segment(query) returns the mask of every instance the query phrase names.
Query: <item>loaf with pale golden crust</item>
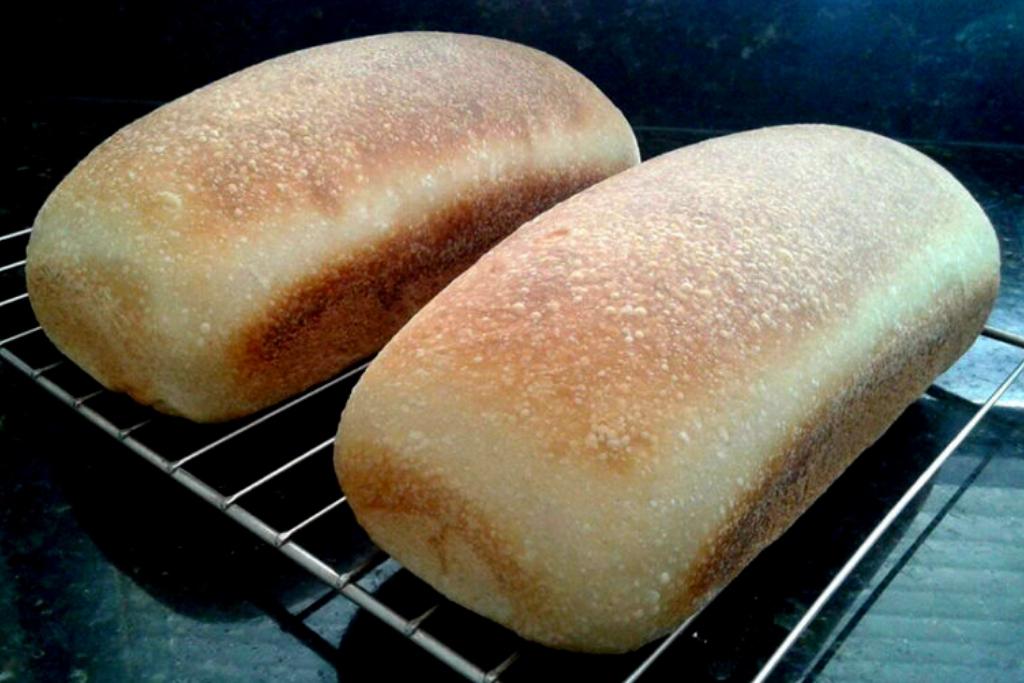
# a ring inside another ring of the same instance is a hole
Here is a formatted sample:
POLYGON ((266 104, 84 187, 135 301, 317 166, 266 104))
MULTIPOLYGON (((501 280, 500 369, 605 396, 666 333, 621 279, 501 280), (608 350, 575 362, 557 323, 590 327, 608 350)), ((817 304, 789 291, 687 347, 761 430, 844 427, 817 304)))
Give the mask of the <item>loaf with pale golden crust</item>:
POLYGON ((335 456, 340 482, 359 521, 382 548, 450 598, 543 644, 575 650, 613 652, 633 649, 670 630, 702 605, 787 527, 978 335, 997 290, 999 259, 995 235, 981 208, 954 178, 924 155, 884 137, 839 127, 803 125, 744 132, 677 150, 600 183, 553 208, 518 230, 440 293, 379 353, 354 390, 342 416, 335 456))
POLYGON ((352 40, 293 53, 246 69, 170 103, 119 131, 82 161, 49 197, 36 219, 28 251, 27 277, 32 306, 47 335, 59 348, 103 384, 163 410, 204 422, 244 415, 296 393, 379 348, 427 300, 492 245, 528 219, 592 183, 639 162, 635 139, 624 117, 592 83, 557 59, 521 45, 477 36, 409 32, 352 40))

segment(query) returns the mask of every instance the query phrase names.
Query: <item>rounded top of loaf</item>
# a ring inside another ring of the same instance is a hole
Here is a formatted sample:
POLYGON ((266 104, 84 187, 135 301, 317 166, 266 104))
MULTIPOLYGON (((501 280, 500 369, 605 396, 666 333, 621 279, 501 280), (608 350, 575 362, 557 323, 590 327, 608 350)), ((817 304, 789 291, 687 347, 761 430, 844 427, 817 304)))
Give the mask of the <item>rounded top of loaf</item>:
POLYGON ((378 347, 396 326, 484 247, 570 192, 638 162, 637 143, 625 118, 593 84, 559 60, 524 46, 484 37, 438 33, 402 33, 357 39, 299 51, 245 69, 163 106, 119 131, 89 154, 55 189, 37 216, 28 248, 26 274, 31 303, 41 324, 58 347, 108 387, 124 389, 143 402, 200 420, 227 419, 279 400, 378 347))
POLYGON ((806 464, 815 452, 840 469, 844 450, 861 448, 878 435, 879 405, 894 405, 924 388, 905 378, 946 353, 960 351, 978 331, 995 295, 999 264, 996 235, 980 207, 951 175, 918 151, 874 134, 833 126, 799 124, 734 134, 671 152, 585 189, 520 228, 428 303, 381 351, 350 395, 339 432, 335 459, 348 502, 375 542, 448 596, 545 644, 590 651, 626 651, 672 629, 736 573, 828 483, 806 464), (846 421, 829 419, 849 409, 846 421))
MULTIPOLYGON (((367 383, 389 371, 407 384, 435 372, 460 395, 472 395, 549 438, 551 452, 567 453, 594 468, 626 474, 645 465, 645 456, 659 451, 648 426, 680 401, 696 398, 712 403, 734 384, 752 362, 791 354, 794 336, 838 326, 844 336, 856 332, 843 324, 868 293, 895 299, 907 294, 891 283, 892 273, 926 252, 937 251, 998 273, 998 247, 991 225, 971 195, 943 167, 908 146, 868 132, 832 125, 803 124, 768 128, 721 137, 665 154, 587 188, 521 227, 426 305, 380 353, 363 381, 367 383)), ((906 281, 934 289, 945 285, 932 271, 906 281)))
POLYGON ((193 248, 200 251, 239 239, 251 239, 265 229, 280 232, 283 217, 296 212, 330 217, 346 210, 346 200, 394 169, 422 170, 422 182, 428 189, 439 160, 449 156, 456 164, 468 155, 497 153, 495 148, 530 142, 548 132, 582 130, 602 121, 629 130, 620 113, 592 83, 561 61, 535 49, 497 39, 461 34, 413 32, 372 36, 305 49, 257 64, 181 97, 121 129, 87 156, 50 196, 36 220, 37 228, 58 222, 64 230, 103 216, 110 230, 138 238, 145 234, 164 235, 159 246, 169 252, 193 248))

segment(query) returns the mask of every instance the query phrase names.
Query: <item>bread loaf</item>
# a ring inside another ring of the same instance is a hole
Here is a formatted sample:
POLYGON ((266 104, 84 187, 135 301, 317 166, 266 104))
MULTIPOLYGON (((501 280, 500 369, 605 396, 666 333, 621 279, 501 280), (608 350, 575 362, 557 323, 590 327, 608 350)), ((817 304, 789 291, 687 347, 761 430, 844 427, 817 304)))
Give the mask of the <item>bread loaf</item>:
POLYGON ((409 32, 358 39, 297 52, 254 66, 178 99, 119 131, 82 161, 49 197, 36 219, 28 250, 27 276, 31 304, 45 332, 62 351, 102 383, 164 411, 203 421, 223 420, 252 412, 304 389, 379 348, 426 301, 493 244, 528 219, 580 189, 639 162, 635 139, 624 117, 591 82, 555 58, 520 45, 476 36, 409 32))
POLYGON ((358 520, 381 547, 450 598, 543 644, 573 650, 614 652, 633 649, 670 630, 706 602, 782 531, 975 339, 992 305, 998 284, 998 244, 984 212, 956 180, 928 158, 902 144, 868 133, 832 126, 800 125, 736 134, 677 150, 593 186, 526 224, 441 292, 378 355, 357 385, 342 416, 335 457, 340 480, 358 520))

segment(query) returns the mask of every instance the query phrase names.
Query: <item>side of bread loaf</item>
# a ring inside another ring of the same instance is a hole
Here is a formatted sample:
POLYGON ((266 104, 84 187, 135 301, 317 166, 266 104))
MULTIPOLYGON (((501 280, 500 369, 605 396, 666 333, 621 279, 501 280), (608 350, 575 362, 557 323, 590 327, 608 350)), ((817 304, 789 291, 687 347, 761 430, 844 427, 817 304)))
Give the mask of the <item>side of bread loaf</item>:
POLYGON ((540 215, 494 249, 429 303, 379 354, 356 387, 342 417, 335 457, 340 480, 359 521, 382 548, 448 596, 536 641, 560 648, 604 652, 630 650, 666 632, 706 602, 800 514, 976 337, 992 305, 998 282, 998 242, 981 208, 953 177, 921 153, 873 134, 832 126, 800 125, 735 134, 678 150, 608 179, 540 215))
POLYGON ((50 196, 36 219, 28 251, 27 275, 31 303, 46 333, 59 348, 101 382, 162 410, 203 421, 231 418, 267 406, 328 377, 378 348, 427 300, 492 245, 534 215, 593 183, 639 162, 635 138, 623 116, 592 83, 557 59, 524 46, 476 36, 409 32, 352 40, 297 52, 251 67, 170 103, 118 132, 84 159, 50 196))

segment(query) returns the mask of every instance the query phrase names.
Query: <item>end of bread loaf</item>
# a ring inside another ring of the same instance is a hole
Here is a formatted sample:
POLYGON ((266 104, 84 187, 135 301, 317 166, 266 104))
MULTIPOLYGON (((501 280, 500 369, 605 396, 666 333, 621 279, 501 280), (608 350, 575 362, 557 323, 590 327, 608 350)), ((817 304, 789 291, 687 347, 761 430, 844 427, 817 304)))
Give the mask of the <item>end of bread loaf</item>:
POLYGON ((757 553, 781 534, 977 336, 992 305, 998 283, 998 243, 983 210, 954 178, 922 154, 881 136, 834 126, 786 126, 727 136, 669 153, 596 185, 540 215, 482 258, 419 312, 378 355, 356 386, 342 416, 335 456, 340 482, 359 521, 384 550, 450 598, 545 645, 594 653, 632 650, 671 630, 723 588, 757 553))
POLYGON ((572 194, 640 161, 634 135, 622 115, 592 83, 554 57, 505 41, 457 34, 407 33, 362 38, 300 51, 246 69, 174 101, 122 129, 87 156, 51 194, 36 219, 28 251, 27 275, 30 300, 45 333, 62 351, 102 383, 165 411, 202 421, 219 421, 253 412, 327 378, 379 348, 422 304, 490 247, 527 220, 572 194))

